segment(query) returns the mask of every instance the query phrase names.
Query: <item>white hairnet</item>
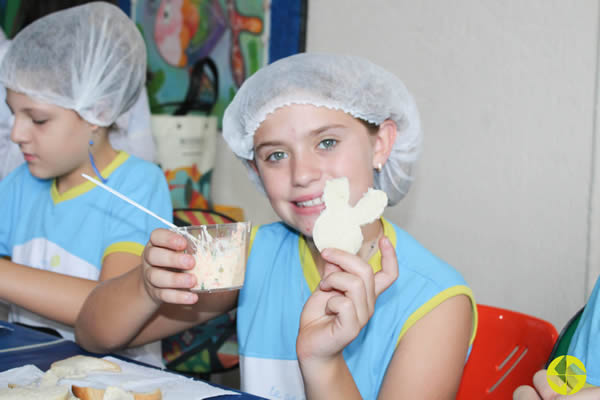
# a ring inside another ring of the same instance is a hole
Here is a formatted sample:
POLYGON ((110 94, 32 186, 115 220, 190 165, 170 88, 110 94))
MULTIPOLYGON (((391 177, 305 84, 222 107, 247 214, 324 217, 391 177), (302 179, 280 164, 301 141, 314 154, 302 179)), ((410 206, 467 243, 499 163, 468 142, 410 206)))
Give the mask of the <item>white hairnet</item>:
POLYGON ((279 108, 292 104, 308 104, 341 110, 353 116, 377 125, 389 119, 396 123, 398 131, 390 156, 380 172, 374 172, 374 187, 386 192, 390 205, 396 204, 408 192, 412 178, 412 166, 419 154, 422 138, 420 119, 415 102, 403 83, 394 75, 364 58, 340 55, 301 53, 277 61, 259 70, 245 81, 224 113, 223 122, 223 136, 235 154, 243 160, 253 181, 264 191, 262 183, 247 161, 254 158, 253 137, 256 130, 269 114, 279 108))
POLYGON ((10 89, 24 94, 36 100, 76 111, 86 121, 101 126, 108 126, 115 122, 118 116, 129 109, 137 99, 145 81, 146 67, 146 55, 145 44, 135 24, 117 6, 104 2, 94 2, 52 13, 26 26, 13 40, 0 66, 0 83, 10 89))

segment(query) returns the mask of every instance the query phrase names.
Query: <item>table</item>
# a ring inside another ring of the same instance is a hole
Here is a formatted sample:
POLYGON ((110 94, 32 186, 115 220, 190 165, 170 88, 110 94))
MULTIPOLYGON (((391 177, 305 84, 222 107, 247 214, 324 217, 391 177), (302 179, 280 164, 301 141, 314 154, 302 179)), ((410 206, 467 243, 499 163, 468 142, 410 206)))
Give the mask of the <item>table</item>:
MULTIPOLYGON (((52 362, 75 355, 106 356, 88 352, 72 341, 64 339, 25 327, 0 320, 0 372, 32 363, 43 371, 47 370, 52 362)), ((237 390, 206 382, 214 386, 240 393, 240 395, 224 395, 211 398, 222 400, 230 399, 245 400, 254 400, 262 398, 237 390)), ((130 362, 137 362, 118 355, 110 354, 112 356, 130 362)))

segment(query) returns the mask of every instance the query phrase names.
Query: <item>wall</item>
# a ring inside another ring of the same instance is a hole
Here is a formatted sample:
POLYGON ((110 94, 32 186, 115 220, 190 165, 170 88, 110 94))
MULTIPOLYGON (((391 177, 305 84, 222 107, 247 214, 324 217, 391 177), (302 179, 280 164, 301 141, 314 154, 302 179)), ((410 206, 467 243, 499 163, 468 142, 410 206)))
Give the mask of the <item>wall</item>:
MULTIPOLYGON (((364 56, 396 73, 411 90, 419 106, 424 128, 425 144, 413 188, 403 203, 386 211, 386 216, 401 225, 433 252, 460 270, 474 289, 477 301, 529 313, 551 321, 559 328, 582 305, 600 271, 600 216, 594 207, 600 196, 592 180, 600 177, 595 171, 597 93, 598 1, 584 0, 567 2, 556 0, 497 1, 457 0, 452 2, 395 0, 330 0, 309 2, 307 48, 309 52, 337 52, 364 56)), ((247 180, 244 169, 220 141, 215 172, 215 201, 242 206, 253 223, 261 223, 276 220, 265 198, 247 180)))

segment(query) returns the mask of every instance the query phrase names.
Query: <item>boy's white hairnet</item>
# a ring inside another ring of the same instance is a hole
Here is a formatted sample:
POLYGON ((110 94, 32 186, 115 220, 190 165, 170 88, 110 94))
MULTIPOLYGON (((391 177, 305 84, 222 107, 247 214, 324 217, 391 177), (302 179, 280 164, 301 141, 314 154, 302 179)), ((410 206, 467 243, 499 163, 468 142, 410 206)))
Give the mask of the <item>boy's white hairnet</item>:
POLYGON ((105 2, 94 2, 53 13, 37 20, 26 27, 15 36, 0 66, 0 83, 7 88, 24 94, 36 100, 76 111, 86 121, 101 126, 109 126, 135 103, 145 81, 146 67, 146 53, 145 44, 136 26, 120 8, 105 2))
POLYGON ((422 140, 421 124, 416 104, 403 83, 393 74, 363 58, 353 56, 301 53, 277 61, 259 70, 245 81, 224 113, 223 122, 223 136, 235 154, 243 160, 253 181, 264 191, 261 180, 247 162, 254 158, 253 137, 256 130, 269 114, 279 108, 292 104, 310 104, 343 111, 353 116, 377 125, 388 119, 396 123, 398 131, 390 156, 380 172, 374 171, 374 187, 385 191, 392 206, 401 200, 408 191, 412 180, 412 166, 419 154, 422 140))

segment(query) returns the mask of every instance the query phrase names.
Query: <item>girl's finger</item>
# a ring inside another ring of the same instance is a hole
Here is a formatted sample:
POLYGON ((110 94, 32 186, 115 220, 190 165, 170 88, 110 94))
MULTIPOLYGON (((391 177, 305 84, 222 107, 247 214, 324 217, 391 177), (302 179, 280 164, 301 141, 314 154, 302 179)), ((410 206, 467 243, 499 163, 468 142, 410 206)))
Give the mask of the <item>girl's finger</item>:
POLYGON ((322 279, 326 279, 331 273, 342 271, 342 269, 338 266, 334 264, 330 263, 326 263, 323 271, 323 275, 322 279))
POLYGON ((161 289, 157 291, 157 296, 162 301, 166 303, 177 304, 195 304, 198 300, 198 295, 194 293, 187 291, 171 289, 161 289))
POLYGON ((372 280, 373 276, 373 271, 370 265, 358 256, 338 249, 329 248, 324 250, 321 254, 325 261, 334 264, 346 272, 359 276, 365 281, 372 280))
POLYGON ((335 315, 339 322, 338 326, 341 326, 345 333, 341 339, 345 341, 354 337, 356 332, 360 330, 362 327, 358 321, 354 306, 349 298, 341 295, 332 296, 327 302, 326 307, 326 313, 330 315, 335 315))
POLYGON ((150 243, 155 247, 161 247, 166 248, 177 251, 181 251, 185 250, 187 246, 187 242, 185 238, 181 235, 167 229, 159 228, 154 230, 151 234, 150 239, 150 243))
POLYGON ((376 297, 374 282, 374 277, 373 270, 370 265, 359 257, 350 253, 336 249, 325 249, 322 253, 323 258, 328 262, 334 264, 345 272, 358 277, 364 282, 364 287, 366 290, 368 298, 367 301, 370 308, 374 306, 376 297))
POLYGON ((372 290, 370 291, 365 287, 365 283, 357 276, 344 272, 336 272, 329 275, 326 279, 321 282, 321 288, 324 286, 332 290, 340 292, 349 299, 355 310, 355 313, 361 326, 367 323, 374 310, 374 294, 372 290))
POLYGON ((173 251, 165 248, 148 245, 144 252, 144 260, 150 265, 154 267, 164 267, 187 270, 193 268, 195 264, 195 258, 191 255, 173 251))
POLYGON ((164 289, 164 288, 183 289, 189 289, 195 286, 196 282, 196 279, 195 275, 187 273, 176 272, 161 268, 150 268, 145 271, 144 277, 145 281, 155 288, 164 289))
POLYGON ((386 236, 385 236, 380 239, 379 244, 381 255, 382 269, 374 275, 375 296, 377 297, 393 283, 398 278, 398 264, 395 250, 390 241, 386 236))

